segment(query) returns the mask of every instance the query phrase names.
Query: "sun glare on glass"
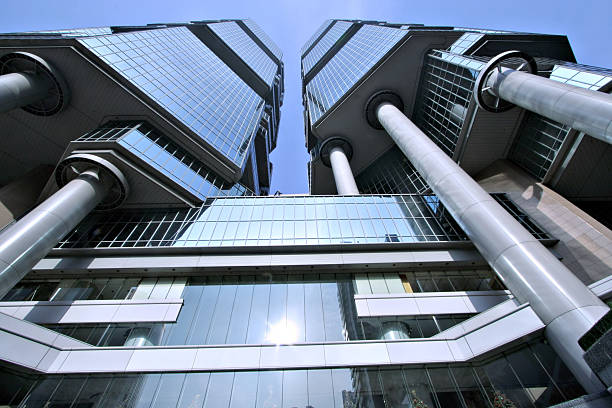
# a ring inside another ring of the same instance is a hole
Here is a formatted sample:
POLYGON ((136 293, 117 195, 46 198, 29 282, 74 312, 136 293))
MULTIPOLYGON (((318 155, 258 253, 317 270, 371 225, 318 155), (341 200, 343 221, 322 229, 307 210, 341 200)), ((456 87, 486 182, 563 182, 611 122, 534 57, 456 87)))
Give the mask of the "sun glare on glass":
POLYGON ((288 344, 295 343, 298 338, 298 329, 296 325, 292 321, 284 319, 276 323, 269 326, 269 330, 267 340, 275 344, 288 344))

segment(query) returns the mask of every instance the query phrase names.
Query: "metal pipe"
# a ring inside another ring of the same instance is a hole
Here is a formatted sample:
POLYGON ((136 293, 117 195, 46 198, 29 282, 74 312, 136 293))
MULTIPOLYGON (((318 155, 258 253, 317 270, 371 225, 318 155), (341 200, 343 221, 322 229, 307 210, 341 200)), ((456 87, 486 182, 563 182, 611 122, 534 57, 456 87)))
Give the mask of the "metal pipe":
POLYGON ((3 231, 0 235, 0 298, 4 297, 8 291, 24 277, 38 261, 47 255, 50 250, 88 214, 99 204, 109 191, 110 185, 101 180, 98 170, 92 169, 83 172, 17 222, 3 231))
POLYGON ((547 326, 545 333, 558 354, 588 392, 603 390, 603 385, 582 358, 583 351, 576 341, 610 309, 570 271, 507 212, 461 168, 439 148, 397 108, 388 102, 383 102, 376 109, 377 118, 384 128, 429 185, 506 286, 520 302, 529 302, 533 310, 547 326))
POLYGON ((593 137, 612 144, 612 95, 554 81, 550 79, 531 74, 502 67, 501 71, 494 70, 487 81, 487 85, 492 93, 504 100, 585 133, 593 137))
POLYGON ((337 189, 338 195, 359 195, 359 191, 356 184, 349 162, 344 150, 341 146, 336 146, 330 149, 329 158, 337 189))
POLYGON ((6 112, 18 108, 37 102, 47 97, 52 86, 49 79, 41 75, 26 73, 10 73, 8 74, 0 75, 0 113, 6 112))

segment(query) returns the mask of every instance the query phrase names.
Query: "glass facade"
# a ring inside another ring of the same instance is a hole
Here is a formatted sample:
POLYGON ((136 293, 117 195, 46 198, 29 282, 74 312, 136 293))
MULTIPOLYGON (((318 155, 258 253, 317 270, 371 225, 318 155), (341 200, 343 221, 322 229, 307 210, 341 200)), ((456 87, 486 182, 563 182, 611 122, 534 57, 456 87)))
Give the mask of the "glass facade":
POLYGON ((303 71, 304 75, 308 73, 311 69, 321 58, 342 36, 354 23, 343 21, 336 21, 326 34, 321 38, 308 54, 302 59, 303 71))
POLYGON ((382 26, 364 25, 357 32, 329 61, 306 86, 306 94, 311 125, 317 122, 325 113, 330 108, 345 95, 347 91, 373 67, 380 61, 385 54, 408 33, 404 30, 382 26))
POLYGON ((473 46, 477 42, 484 37, 484 34, 480 33, 466 32, 449 47, 448 50, 449 52, 457 54, 464 54, 466 50, 473 46))
POLYGON ((78 41, 165 109, 177 119, 239 167, 243 166, 247 151, 254 137, 264 106, 264 101, 207 47, 185 27, 140 31, 78 39, 78 41))
POLYGON ((208 27, 220 38, 269 86, 271 86, 278 67, 276 63, 248 36, 236 22, 232 21, 208 24, 208 27))
POLYGON ((282 55, 283 55, 281 50, 274 42, 261 28, 261 27, 252 20, 248 19, 243 20, 243 22, 254 35, 273 53, 279 60, 282 59, 282 55))
POLYGON ((480 270, 449 270, 427 271, 410 271, 390 273, 364 273, 355 275, 355 291, 357 295, 380 294, 392 294, 415 293, 470 291, 482 291, 501 290, 505 289, 503 285, 490 269, 486 269, 480 270))
POLYGON ((214 172, 175 143, 145 122, 112 122, 79 138, 74 142, 81 143, 113 142, 137 156, 141 161, 140 165, 152 167, 177 184, 186 189, 200 199, 204 201, 207 197, 253 195, 253 191, 239 183, 228 183, 214 172))
POLYGON ((532 112, 526 112, 524 119, 518 134, 514 141, 508 158, 531 174, 539 180, 542 180, 550 168, 561 146, 571 129, 567 126, 541 116, 532 112))
POLYGON ((178 299, 182 297, 182 293, 188 278, 176 278, 90 278, 68 279, 34 280, 23 280, 12 288, 2 300, 3 302, 12 301, 59 301, 92 300, 151 299, 178 299))
POLYGON ((47 376, 27 375, 4 369, 0 373, 0 380, 5 386, 0 393, 0 404, 18 407, 172 407, 197 408, 247 407, 264 408, 277 407, 348 408, 407 407, 454 408, 510 407, 523 408, 546 407, 580 396, 583 390, 549 346, 540 340, 507 353, 499 354, 484 362, 464 364, 388 367, 354 367, 319 369, 224 372, 208 372, 133 374, 52 375, 47 376))
POLYGON ((304 44, 301 50, 302 51, 302 55, 310 48, 324 31, 328 28, 331 23, 332 25, 332 20, 326 20, 304 44))
POLYGON ((358 175, 355 180, 360 192, 364 194, 424 194, 430 190, 427 184, 410 162, 397 146, 393 147, 377 159, 358 175))
POLYGON ((440 203, 429 196, 407 195, 363 196, 318 196, 219 198, 209 200, 201 207, 188 209, 122 210, 109 213, 92 214, 58 244, 57 248, 152 247, 190 247, 304 245, 447 241, 465 241, 466 236, 443 211, 440 203))
POLYGON ((420 82, 414 121, 417 126, 428 136, 448 155, 452 158, 464 121, 468 105, 472 95, 475 80, 482 66, 481 62, 473 60, 457 55, 441 51, 433 51, 425 59, 424 69, 420 82))

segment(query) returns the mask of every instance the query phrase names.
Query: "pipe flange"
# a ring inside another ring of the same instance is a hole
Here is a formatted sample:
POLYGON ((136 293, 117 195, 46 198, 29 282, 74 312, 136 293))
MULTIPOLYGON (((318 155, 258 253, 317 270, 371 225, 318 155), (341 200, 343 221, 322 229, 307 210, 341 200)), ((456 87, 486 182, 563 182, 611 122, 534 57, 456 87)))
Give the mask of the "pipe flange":
POLYGON ((44 76, 51 85, 46 97, 34 103, 22 107, 23 110, 38 116, 50 116, 59 112, 67 106, 69 99, 69 90, 67 85, 60 73, 47 62, 41 58, 30 53, 22 52, 14 52, 0 56, 0 75, 15 73, 29 73, 44 76))
POLYGON ((330 156, 331 149, 335 147, 340 147, 343 149, 348 161, 350 161, 353 154, 353 150, 351 145, 349 141, 344 138, 340 137, 333 137, 325 140, 321 145, 319 149, 319 155, 324 165, 331 168, 330 156))
POLYGON ((393 105, 403 112, 404 106, 402 99, 397 93, 389 90, 384 90, 376 93, 369 98, 365 107, 365 114, 368 124, 375 129, 380 130, 384 128, 377 119, 376 110, 381 103, 387 102, 393 105))
POLYGON ((496 70, 500 73, 502 72, 502 67, 510 68, 515 70, 537 75, 537 65, 533 57, 521 51, 514 50, 501 53, 490 59, 488 63, 484 66, 475 82, 474 89, 474 93, 476 101, 479 107, 484 110, 495 113, 507 111, 515 106, 515 105, 498 97, 487 84, 493 72, 496 70))
POLYGON ((95 155, 77 153, 69 156, 62 161, 57 167, 55 174, 56 182, 59 188, 63 187, 69 182, 79 176, 82 172, 95 167, 101 174, 102 181, 110 184, 109 190, 106 196, 96 208, 98 210, 107 210, 119 207, 125 200, 129 193, 129 185, 123 173, 113 164, 109 161, 95 155))

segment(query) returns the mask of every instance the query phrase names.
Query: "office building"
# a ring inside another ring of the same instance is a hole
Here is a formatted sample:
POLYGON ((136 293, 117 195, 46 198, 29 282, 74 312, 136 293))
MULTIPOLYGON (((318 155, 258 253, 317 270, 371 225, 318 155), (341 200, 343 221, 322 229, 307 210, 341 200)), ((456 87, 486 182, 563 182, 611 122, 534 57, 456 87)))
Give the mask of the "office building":
POLYGON ((361 21, 327 20, 302 49, 303 100, 310 194, 267 196, 272 169, 267 156, 275 146, 283 92, 283 69, 279 48, 250 20, 225 20, 11 34, 0 36, 0 121, 10 138, 1 147, 8 166, 0 193, 6 225, 0 236, 1 283, 0 324, 2 404, 10 406, 241 407, 545 407, 585 395, 604 404, 609 365, 594 364, 590 355, 605 338, 612 284, 612 234, 607 206, 610 201, 610 96, 612 71, 577 64, 565 36, 361 21))

